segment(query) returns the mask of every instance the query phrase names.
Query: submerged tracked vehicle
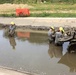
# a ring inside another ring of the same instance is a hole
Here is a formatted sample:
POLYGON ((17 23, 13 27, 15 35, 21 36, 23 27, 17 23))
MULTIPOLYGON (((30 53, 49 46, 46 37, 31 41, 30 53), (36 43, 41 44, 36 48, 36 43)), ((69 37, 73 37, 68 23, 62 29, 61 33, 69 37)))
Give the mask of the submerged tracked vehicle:
POLYGON ((67 49, 69 53, 73 53, 74 52, 75 54, 76 50, 76 31, 71 35, 73 36, 69 36, 65 37, 59 39, 59 42, 65 42, 69 41, 69 44, 67 49))
MULTIPOLYGON (((61 37, 63 38, 58 38, 58 43, 60 43, 59 47, 60 45, 61 47, 64 42, 68 42, 69 40, 69 44, 67 49, 69 53, 73 53, 74 52, 75 54, 76 50, 76 31, 75 31, 70 35, 72 36, 61 37)), ((52 36, 54 36, 54 40, 50 40, 50 36, 49 39, 50 43, 55 41, 55 35, 52 36)))

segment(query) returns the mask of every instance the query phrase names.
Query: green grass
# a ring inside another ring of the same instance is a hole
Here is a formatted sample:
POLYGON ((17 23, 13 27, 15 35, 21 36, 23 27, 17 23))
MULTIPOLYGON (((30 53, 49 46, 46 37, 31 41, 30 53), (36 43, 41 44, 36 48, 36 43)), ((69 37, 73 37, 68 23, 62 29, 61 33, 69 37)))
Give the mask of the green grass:
POLYGON ((0 14, 0 17, 16 17, 16 15, 14 14, 0 14))
POLYGON ((29 9, 32 10, 42 10, 40 11, 47 10, 76 10, 76 4, 72 4, 74 5, 70 4, 62 3, 63 4, 59 3, 45 3, 39 4, 40 3, 36 4, 30 4, 35 8, 29 9))
POLYGON ((32 14, 29 16, 34 17, 76 17, 76 14, 74 13, 70 14, 72 13, 41 13, 39 14, 32 14))
MULTIPOLYGON (((30 16, 20 16, 23 17, 76 17, 76 14, 74 13, 70 14, 72 13, 41 13, 37 14, 30 14, 30 16)), ((5 17, 18 17, 14 14, 0 14, 0 16, 5 17)))
MULTIPOLYGON (((35 3, 37 4, 31 3, 33 4, 29 3, 28 6, 32 6, 34 8, 29 8, 30 12, 30 16, 33 17, 76 17, 76 4, 60 3, 50 3, 46 2, 48 3, 35 3), (71 11, 71 12, 70 13, 70 11, 71 11)), ((15 13, 15 9, 11 8, 12 9, 0 11, 0 16, 9 17, 16 17, 15 13)), ((25 17, 25 16, 24 15, 24 17, 25 17)))

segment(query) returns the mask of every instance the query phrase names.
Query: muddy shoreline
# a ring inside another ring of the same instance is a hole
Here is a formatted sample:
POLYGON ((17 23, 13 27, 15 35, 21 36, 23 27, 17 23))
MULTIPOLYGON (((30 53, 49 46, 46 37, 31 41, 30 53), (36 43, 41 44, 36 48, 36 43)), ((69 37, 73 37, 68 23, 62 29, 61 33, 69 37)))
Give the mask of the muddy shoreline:
POLYGON ((60 27, 63 27, 65 31, 70 30, 71 32, 72 29, 76 30, 76 18, 50 18, 46 17, 48 18, 38 17, 39 18, 35 17, 27 17, 21 18, 23 17, 15 18, 10 18, 4 17, 0 17, 0 27, 8 27, 10 24, 12 20, 16 25, 18 30, 21 30, 22 28, 22 31, 28 29, 29 30, 42 31, 40 32, 44 31, 48 31, 51 26, 54 26, 56 30, 57 29, 60 27))
MULTIPOLYGON (((28 32, 41 33, 47 33, 50 28, 50 26, 33 26, 29 25, 23 26, 17 26, 16 24, 16 31, 28 32)), ((72 27, 68 26, 70 27, 64 27, 63 25, 63 27, 66 33, 67 32, 69 31, 70 32, 76 30, 76 27, 72 27)), ((10 24, 0 24, 0 28, 4 28, 4 29, 8 28, 10 24)), ((56 27, 55 28, 56 32, 57 31, 59 27, 60 26, 56 27)))

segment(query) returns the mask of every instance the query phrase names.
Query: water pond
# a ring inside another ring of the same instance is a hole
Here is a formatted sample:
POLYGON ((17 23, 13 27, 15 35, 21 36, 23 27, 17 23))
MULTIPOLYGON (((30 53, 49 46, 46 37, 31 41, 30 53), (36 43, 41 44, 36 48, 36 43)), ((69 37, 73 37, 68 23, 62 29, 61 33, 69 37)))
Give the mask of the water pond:
POLYGON ((35 73, 41 75, 76 75, 76 54, 69 54, 67 51, 68 42, 66 43, 64 43, 63 47, 59 47, 54 45, 55 44, 49 44, 47 34, 36 33, 26 32, 16 32, 16 36, 14 37, 8 37, 7 32, 5 30, 1 29, 0 32, 0 66, 11 68, 15 70, 18 70, 31 73, 31 74, 35 73))

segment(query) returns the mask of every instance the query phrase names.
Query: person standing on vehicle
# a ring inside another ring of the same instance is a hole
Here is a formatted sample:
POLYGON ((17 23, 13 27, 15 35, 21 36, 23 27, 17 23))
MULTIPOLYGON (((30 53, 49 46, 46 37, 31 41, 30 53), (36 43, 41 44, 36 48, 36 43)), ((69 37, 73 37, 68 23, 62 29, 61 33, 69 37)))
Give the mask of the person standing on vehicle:
POLYGON ((64 35, 64 29, 61 27, 60 26, 58 30, 55 34, 55 45, 63 45, 61 44, 63 43, 59 42, 59 38, 62 38, 64 35))

